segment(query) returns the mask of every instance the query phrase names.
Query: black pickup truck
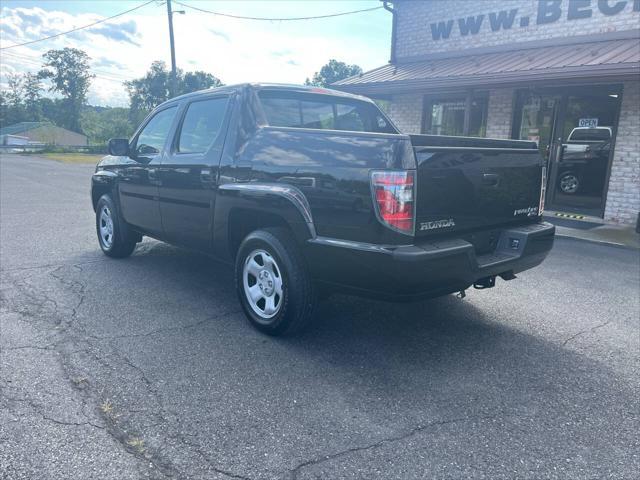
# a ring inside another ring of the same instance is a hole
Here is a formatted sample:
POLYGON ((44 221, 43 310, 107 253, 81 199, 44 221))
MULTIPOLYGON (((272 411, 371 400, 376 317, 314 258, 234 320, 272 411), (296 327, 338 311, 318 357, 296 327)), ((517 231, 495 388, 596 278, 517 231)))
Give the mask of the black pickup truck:
POLYGON ((309 323, 317 297, 335 291, 390 300, 411 300, 494 286, 496 277, 511 281, 517 273, 540 264, 553 246, 555 228, 541 220, 546 172, 535 142, 402 134, 371 100, 331 90, 293 86, 245 84, 218 88, 181 96, 158 106, 146 119, 131 139, 111 139, 107 156, 99 162, 92 179, 92 198, 100 247, 109 257, 128 257, 144 235, 207 253, 235 265, 235 281, 239 299, 250 322, 261 331, 274 335, 294 332, 309 323))

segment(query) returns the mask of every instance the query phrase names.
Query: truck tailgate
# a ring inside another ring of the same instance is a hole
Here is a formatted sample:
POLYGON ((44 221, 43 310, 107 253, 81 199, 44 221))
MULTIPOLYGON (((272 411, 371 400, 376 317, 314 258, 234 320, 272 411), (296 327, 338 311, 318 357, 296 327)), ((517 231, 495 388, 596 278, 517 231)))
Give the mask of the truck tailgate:
POLYGON ((540 202, 543 161, 535 143, 518 141, 448 137, 435 137, 423 135, 411 135, 417 162, 416 208, 416 237, 456 231, 460 232, 489 229, 496 226, 530 222, 532 217, 537 217, 540 202))

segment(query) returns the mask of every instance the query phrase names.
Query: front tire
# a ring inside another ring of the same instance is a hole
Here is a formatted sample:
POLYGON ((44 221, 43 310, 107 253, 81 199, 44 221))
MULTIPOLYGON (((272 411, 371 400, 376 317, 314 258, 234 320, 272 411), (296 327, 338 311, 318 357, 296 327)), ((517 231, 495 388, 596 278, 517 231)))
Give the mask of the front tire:
POLYGON ((243 240, 236 255, 235 270, 236 288, 241 305, 250 323, 261 332, 275 336, 298 333, 308 326, 311 320, 316 302, 316 292, 297 244, 288 230, 280 228, 253 231, 243 240))
POLYGON ((119 213, 111 197, 105 193, 99 200, 96 206, 96 229, 99 243, 102 250, 106 255, 115 258, 122 258, 131 255, 136 246, 137 239, 129 229, 124 229, 121 227, 122 223, 119 217, 119 213))

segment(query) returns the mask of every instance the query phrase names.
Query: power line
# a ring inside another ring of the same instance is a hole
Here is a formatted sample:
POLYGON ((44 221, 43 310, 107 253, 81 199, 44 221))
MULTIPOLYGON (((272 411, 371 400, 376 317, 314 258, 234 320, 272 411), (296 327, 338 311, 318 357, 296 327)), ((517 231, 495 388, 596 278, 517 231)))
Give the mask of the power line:
MULTIPOLYGON (((126 81, 133 79, 124 77, 119 77, 115 74, 112 74, 108 72, 96 71, 100 74, 94 74, 95 78, 102 80, 110 81, 122 84, 126 81), (109 75, 113 75, 113 77, 109 77, 109 75)), ((10 54, 14 58, 26 64, 31 66, 40 67, 42 63, 40 63, 35 60, 24 58, 18 58, 13 56, 16 54, 10 54)), ((5 55, 9 55, 8 51, 5 55)), ((94 69, 92 72, 96 72, 94 69)))
MULTIPOLYGON (((123 76, 119 74, 91 68, 91 71, 96 73, 96 77, 104 80, 108 80, 121 83, 129 80, 133 80, 133 78, 123 76)), ((31 65, 31 66, 42 67, 42 62, 38 61, 37 57, 30 56, 23 54, 19 54, 12 52, 6 52, 3 54, 9 56, 13 61, 13 59, 21 61, 31 65)))
POLYGON ((190 9, 223 17, 245 20, 268 21, 296 21, 320 19, 336 17, 360 13, 368 12, 381 9, 384 7, 382 6, 357 10, 316 16, 302 17, 271 18, 263 17, 254 17, 234 15, 208 10, 190 5, 174 0, 174 3, 190 9))
POLYGON ((90 24, 75 28, 70 30, 46 37, 26 42, 20 44, 16 44, 5 47, 1 47, 0 50, 5 50, 17 47, 28 45, 39 42, 55 38, 80 30, 92 27, 96 25, 121 16, 139 9, 145 6, 155 2, 157 0, 150 0, 145 3, 137 6, 131 9, 119 13, 110 17, 105 18, 90 24))
MULTIPOLYGON (((34 65, 42 66, 42 62, 39 57, 35 57, 30 55, 23 54, 19 54, 12 52, 7 52, 3 55, 8 55, 11 57, 25 61, 34 65)), ((131 80, 132 78, 121 75, 120 74, 93 68, 91 68, 91 71, 101 74, 107 75, 125 80, 131 80)))

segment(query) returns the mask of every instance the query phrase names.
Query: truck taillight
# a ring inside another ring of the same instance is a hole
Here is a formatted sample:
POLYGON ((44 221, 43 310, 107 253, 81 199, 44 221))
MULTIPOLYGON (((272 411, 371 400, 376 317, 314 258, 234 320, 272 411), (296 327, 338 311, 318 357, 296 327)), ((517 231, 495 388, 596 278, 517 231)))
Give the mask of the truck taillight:
POLYGON ((378 215, 382 222, 395 229, 404 233, 413 234, 415 221, 414 200, 414 171, 392 171, 386 170, 372 172, 371 179, 373 194, 376 205, 378 215))
POLYGON ((541 180, 540 197, 539 202, 538 215, 541 216, 543 215, 545 202, 546 189, 547 177, 547 171, 546 164, 542 166, 541 180))

